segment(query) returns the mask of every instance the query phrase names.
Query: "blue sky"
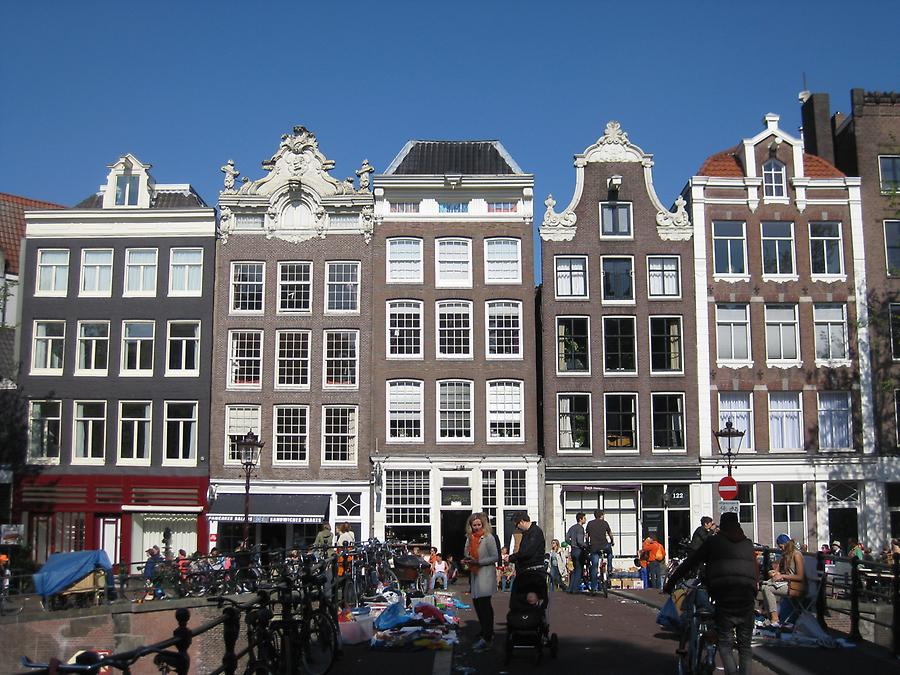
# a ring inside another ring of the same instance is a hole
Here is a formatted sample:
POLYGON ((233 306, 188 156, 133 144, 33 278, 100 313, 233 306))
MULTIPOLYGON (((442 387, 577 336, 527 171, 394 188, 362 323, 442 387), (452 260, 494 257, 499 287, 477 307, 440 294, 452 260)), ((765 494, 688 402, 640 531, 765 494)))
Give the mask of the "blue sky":
POLYGON ((764 113, 781 113, 782 127, 796 134, 804 72, 810 90, 831 93, 833 109, 848 111, 850 89, 900 90, 900 65, 895 48, 900 16, 876 1, 745 3, 701 1, 585 2, 382 2, 376 3, 222 2, 160 2, 140 5, 100 2, 7 3, 0 28, 0 191, 71 205, 96 190, 106 175, 106 166, 127 151, 152 164, 158 183, 191 182, 211 205, 216 202, 224 160, 232 157, 244 175, 260 177, 259 163, 273 153, 281 134, 301 123, 315 132, 338 177, 352 174, 364 157, 382 171, 409 138, 500 139, 523 169, 535 174, 537 216, 548 191, 566 205, 574 187, 572 156, 601 136, 607 120, 618 119, 633 141, 655 156, 655 181, 661 200, 669 205, 705 157, 759 131, 764 113))

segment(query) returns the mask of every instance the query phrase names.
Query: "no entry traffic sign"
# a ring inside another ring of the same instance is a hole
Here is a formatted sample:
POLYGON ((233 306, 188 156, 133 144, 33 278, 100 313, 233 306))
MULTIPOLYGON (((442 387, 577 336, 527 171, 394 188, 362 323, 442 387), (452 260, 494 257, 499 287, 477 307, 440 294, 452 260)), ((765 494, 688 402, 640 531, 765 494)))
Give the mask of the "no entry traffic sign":
POLYGON ((738 485, 735 479, 730 476, 725 476, 718 482, 718 493, 723 500, 732 500, 736 498, 738 493, 738 485))

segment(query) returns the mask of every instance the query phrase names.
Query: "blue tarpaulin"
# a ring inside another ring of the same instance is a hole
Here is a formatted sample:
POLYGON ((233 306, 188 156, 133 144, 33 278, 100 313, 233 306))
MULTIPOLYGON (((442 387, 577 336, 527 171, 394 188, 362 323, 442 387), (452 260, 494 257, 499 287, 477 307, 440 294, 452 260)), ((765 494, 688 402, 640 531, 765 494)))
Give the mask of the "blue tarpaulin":
POLYGON ((90 550, 77 552, 52 554, 39 572, 33 575, 36 592, 44 598, 60 593, 70 586, 79 581, 98 568, 106 571, 107 586, 111 586, 113 578, 111 565, 107 553, 102 550, 90 550))

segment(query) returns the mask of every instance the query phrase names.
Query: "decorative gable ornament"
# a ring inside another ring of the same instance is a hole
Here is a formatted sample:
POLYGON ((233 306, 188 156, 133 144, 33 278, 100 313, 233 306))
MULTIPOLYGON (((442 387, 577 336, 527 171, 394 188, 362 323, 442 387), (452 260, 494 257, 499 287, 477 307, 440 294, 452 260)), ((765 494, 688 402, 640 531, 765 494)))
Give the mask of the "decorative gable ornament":
POLYGON ((657 214, 656 218, 658 235, 662 240, 673 241, 685 241, 691 239, 693 230, 689 217, 685 208, 686 202, 680 194, 675 202, 676 211, 673 213, 667 210, 660 210, 657 214))
POLYGON ((543 240, 552 241, 570 241, 575 237, 577 216, 574 212, 568 209, 559 214, 554 211, 554 207, 556 202, 551 193, 544 202, 546 209, 543 221, 540 230, 540 235, 543 240))
POLYGON ((643 162, 646 157, 642 150, 630 142, 627 133, 623 131, 618 121, 612 120, 607 123, 604 133, 595 144, 586 149, 582 156, 578 157, 576 161, 578 167, 578 160, 588 163, 593 162, 643 162))
POLYGON ((255 215, 252 221, 261 223, 256 230, 268 239, 275 238, 296 242, 326 237, 328 233, 362 234, 368 244, 371 239, 373 227, 371 220, 364 217, 364 209, 373 207, 374 199, 369 187, 369 177, 374 169, 365 161, 357 173, 361 186, 357 189, 352 176, 340 181, 329 173, 335 166, 334 161, 326 158, 319 148, 316 136, 302 125, 296 125, 290 134, 283 134, 278 149, 271 158, 261 163, 267 174, 256 181, 244 177, 239 188, 235 189, 235 178, 240 174, 230 159, 220 170, 226 175, 219 202, 221 210, 220 233, 223 244, 236 232, 243 232, 238 215, 255 215))

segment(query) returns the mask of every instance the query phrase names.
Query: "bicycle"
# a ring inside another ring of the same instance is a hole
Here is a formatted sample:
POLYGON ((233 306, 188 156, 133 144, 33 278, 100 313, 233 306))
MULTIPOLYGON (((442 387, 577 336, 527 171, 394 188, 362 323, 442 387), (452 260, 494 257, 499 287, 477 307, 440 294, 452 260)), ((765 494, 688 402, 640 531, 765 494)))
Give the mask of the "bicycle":
POLYGON ((718 637, 714 628, 714 610, 699 580, 693 580, 682 585, 687 591, 682 614, 683 620, 681 644, 676 652, 676 675, 711 675, 716 672, 716 655, 718 647, 718 637))
POLYGON ((16 615, 22 612, 24 608, 24 602, 20 600, 11 600, 10 591, 10 585, 11 575, 8 570, 4 570, 0 582, 0 616, 16 615))

